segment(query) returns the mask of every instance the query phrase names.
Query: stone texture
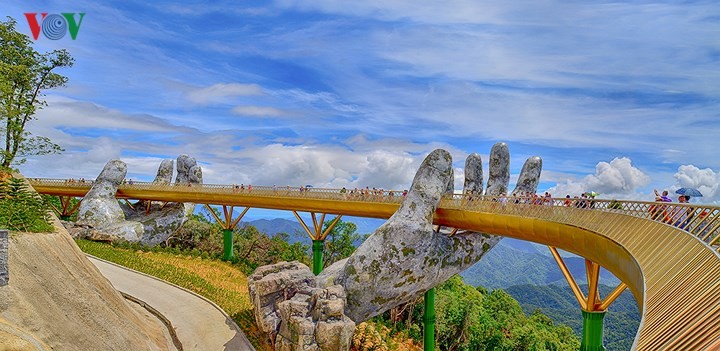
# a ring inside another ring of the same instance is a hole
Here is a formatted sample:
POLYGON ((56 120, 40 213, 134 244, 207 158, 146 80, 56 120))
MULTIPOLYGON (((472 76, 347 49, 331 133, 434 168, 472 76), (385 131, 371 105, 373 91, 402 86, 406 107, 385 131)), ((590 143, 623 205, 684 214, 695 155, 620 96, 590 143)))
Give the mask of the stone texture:
POLYGON ((315 277, 307 266, 297 262, 281 262, 276 264, 258 268, 249 278, 249 290, 257 325, 275 341, 275 350, 301 350, 336 351, 348 350, 356 324, 344 314, 346 302, 343 287, 338 285, 317 289, 315 277))
POLYGON ((106 165, 96 179, 81 203, 78 210, 78 223, 90 225, 96 228, 102 228, 120 222, 124 220, 124 214, 115 197, 118 187, 122 182, 126 175, 127 171, 127 167, 125 163, 119 160, 111 160, 106 165))
POLYGON ((520 176, 518 179, 516 187, 512 194, 518 194, 519 197, 522 192, 535 194, 536 193, 542 168, 542 159, 537 156, 533 156, 528 158, 523 166, 520 176))
MULTIPOLYGON (((408 193, 395 214, 373 234, 348 258, 334 263, 314 279, 309 269, 303 265, 286 263, 259 268, 249 281, 250 293, 258 323, 271 332, 276 341, 276 350, 311 350, 322 349, 345 350, 349 345, 354 326, 393 307, 420 297, 427 290, 440 284, 478 261, 485 253, 499 242, 501 237, 483 233, 461 231, 452 236, 433 230, 432 219, 442 195, 450 191, 453 180, 452 161, 449 152, 442 150, 436 150, 428 155, 418 170, 408 193), (315 324, 315 344, 308 340, 309 327, 308 319, 315 324)), ((493 145, 490 156, 490 178, 485 195, 497 196, 507 192, 509 177, 509 150, 505 143, 493 145)), ((520 178, 522 188, 534 192, 538 184, 542 163, 539 158, 534 157, 527 161, 520 178)), ((482 195, 482 168, 479 156, 471 156, 467 162, 465 192, 469 186, 482 195)))
POLYGON ((107 242, 111 242, 117 239, 115 235, 99 231, 88 225, 83 225, 71 222, 61 221, 61 222, 70 235, 75 239, 85 239, 94 241, 107 242))
POLYGON ((509 160, 510 160, 509 149, 506 143, 495 143, 491 149, 489 161, 489 177, 485 195, 498 196, 504 193, 507 194, 510 173, 509 160))
POLYGON ((157 174, 153 182, 157 184, 169 184, 172 182, 172 178, 174 173, 174 161, 171 159, 164 159, 161 163, 158 169, 157 174))
MULTIPOLYGON (((111 160, 106 166, 81 204, 78 214, 78 225, 93 228, 96 232, 78 229, 70 230, 77 232, 77 235, 89 238, 97 237, 98 232, 111 235, 118 239, 122 239, 133 242, 140 242, 146 245, 154 245, 166 241, 176 230, 180 228, 187 218, 194 210, 196 204, 188 203, 177 203, 163 204, 159 202, 150 203, 150 212, 146 212, 149 203, 140 201, 131 206, 118 203, 114 196, 118 187, 124 180, 126 173, 126 165, 120 160, 111 160)), ((182 155, 177 158, 178 172, 175 183, 182 184, 202 184, 202 172, 201 168, 194 159, 186 155, 182 155)), ((160 184, 168 184, 172 181, 174 160, 168 159, 161 162, 153 183, 160 184)), ((103 240, 105 235, 99 235, 103 240)))
POLYGON ((464 185, 464 194, 484 195, 484 185, 482 165, 482 160, 480 155, 476 153, 471 153, 466 159, 464 173, 465 178, 464 185))
POLYGON ((4 286, 8 284, 9 280, 8 252, 8 230, 0 230, 0 286, 4 286))

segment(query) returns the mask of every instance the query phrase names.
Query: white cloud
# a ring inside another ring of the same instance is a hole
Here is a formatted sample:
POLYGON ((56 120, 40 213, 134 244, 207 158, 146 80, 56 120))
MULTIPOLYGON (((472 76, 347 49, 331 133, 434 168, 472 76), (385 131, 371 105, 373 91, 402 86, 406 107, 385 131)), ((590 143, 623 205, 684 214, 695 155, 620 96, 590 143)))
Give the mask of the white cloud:
POLYGON ((690 187, 698 189, 703 195, 703 197, 699 199, 694 199, 693 202, 699 201, 702 202, 720 202, 720 172, 716 172, 709 168, 701 169, 693 165, 681 165, 673 176, 676 180, 676 184, 670 188, 672 191, 676 190, 682 187, 690 187))
POLYGON ((232 112, 238 115, 248 116, 265 117, 274 117, 288 115, 289 112, 279 109, 271 107, 261 106, 237 106, 232 109, 232 112))
POLYGON ((191 102, 202 105, 225 102, 230 98, 241 96, 263 95, 263 90, 258 84, 248 84, 230 83, 226 84, 222 83, 218 83, 210 86, 193 90, 187 92, 187 97, 191 102))
POLYGON ((636 198, 640 195, 636 191, 648 185, 652 179, 647 174, 632 165, 632 161, 626 157, 616 158, 609 162, 600 162, 596 165, 595 174, 588 175, 579 180, 568 179, 548 189, 555 197, 563 197, 566 195, 576 196, 584 192, 594 191, 600 193, 602 198, 636 198))

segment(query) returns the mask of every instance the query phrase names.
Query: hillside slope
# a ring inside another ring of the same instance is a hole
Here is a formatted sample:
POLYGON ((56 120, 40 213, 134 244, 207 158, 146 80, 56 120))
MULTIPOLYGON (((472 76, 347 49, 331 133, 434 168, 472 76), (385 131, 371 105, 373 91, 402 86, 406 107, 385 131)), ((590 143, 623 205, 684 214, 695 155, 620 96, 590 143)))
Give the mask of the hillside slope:
MULTIPOLYGON (((7 333, 16 335, 36 346, 23 349, 84 350, 170 350, 171 346, 165 337, 164 325, 137 310, 126 301, 85 257, 64 229, 60 227, 56 233, 13 233, 9 239, 9 260, 10 280, 8 285, 0 288, 0 324, 7 333)), ((18 340, 4 337, 0 340, 0 349, 14 349, 12 343, 18 344, 18 340)))

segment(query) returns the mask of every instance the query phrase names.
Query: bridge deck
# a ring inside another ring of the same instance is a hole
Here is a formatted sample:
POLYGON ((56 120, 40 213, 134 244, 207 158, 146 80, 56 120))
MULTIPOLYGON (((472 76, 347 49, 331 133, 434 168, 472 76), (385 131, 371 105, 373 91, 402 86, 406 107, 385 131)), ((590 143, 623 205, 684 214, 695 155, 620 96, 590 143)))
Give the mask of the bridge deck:
MULTIPOLYGON (((624 201, 590 200, 569 202, 565 199, 555 199, 550 202, 533 203, 533 199, 495 199, 476 196, 452 195, 442 200, 434 219, 435 224, 511 237, 557 247, 582 256, 603 266, 628 285, 639 306, 642 318, 635 342, 634 350, 720 350, 720 255, 716 246, 720 240, 720 207, 624 201)), ((379 218, 388 218, 395 212, 403 198, 399 191, 364 195, 332 189, 312 189, 303 193, 295 189, 264 187, 253 187, 252 192, 225 185, 166 185, 147 183, 138 183, 131 185, 120 185, 117 198, 237 206, 273 209, 305 211, 379 218)), ((70 182, 66 180, 28 179, 39 193, 83 197, 92 183, 70 182)))

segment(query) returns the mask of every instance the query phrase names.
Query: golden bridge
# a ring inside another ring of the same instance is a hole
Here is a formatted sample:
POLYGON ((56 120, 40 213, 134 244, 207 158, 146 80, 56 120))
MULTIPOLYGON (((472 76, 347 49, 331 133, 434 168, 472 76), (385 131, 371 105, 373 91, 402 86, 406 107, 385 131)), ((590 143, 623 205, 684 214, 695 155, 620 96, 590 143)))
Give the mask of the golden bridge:
MULTIPOLYGON (((444 196, 434 216, 435 225, 456 228, 450 235, 457 233, 457 229, 484 232, 548 245, 557 261, 584 313, 602 312, 628 287, 638 303, 641 319, 633 350, 720 350, 720 207, 707 205, 585 199, 553 199, 549 201, 520 198, 496 198, 455 194, 444 196), (585 258, 589 288, 587 296, 578 286, 557 252, 557 247, 585 258), (610 295, 600 298, 597 288, 600 265, 623 281, 610 295)), ((211 211, 227 231, 233 228, 250 207, 293 211, 313 240, 322 240, 329 230, 322 230, 325 214, 346 215, 387 219, 396 211, 403 197, 401 192, 390 191, 362 193, 347 190, 314 188, 302 190, 294 188, 254 187, 250 190, 231 185, 219 185, 134 183, 120 185, 116 198, 168 202, 184 202, 223 206, 224 220, 211 211), (308 226, 298 215, 298 211, 310 212, 313 220, 312 226, 308 226), (242 214, 233 220, 233 207, 244 207, 242 214), (315 214, 323 214, 319 221, 315 214)), ((83 197, 93 183, 54 179, 28 179, 38 193, 62 196, 61 214, 66 216, 74 210, 70 204, 69 197, 83 197)))

